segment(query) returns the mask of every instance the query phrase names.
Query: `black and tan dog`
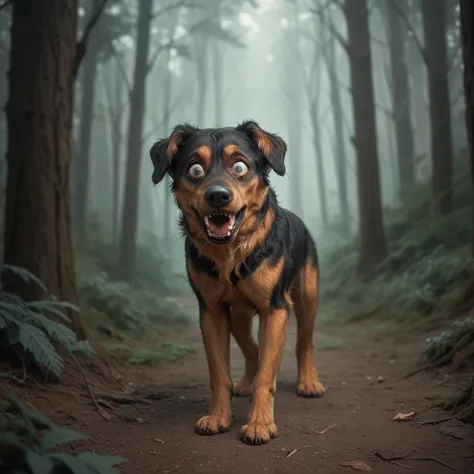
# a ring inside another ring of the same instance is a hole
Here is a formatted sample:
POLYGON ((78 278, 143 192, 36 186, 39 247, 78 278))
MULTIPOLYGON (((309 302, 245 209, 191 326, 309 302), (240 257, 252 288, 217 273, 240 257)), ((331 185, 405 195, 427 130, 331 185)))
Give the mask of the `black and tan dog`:
POLYGON ((296 351, 298 367, 297 394, 306 397, 317 397, 325 393, 315 366, 312 340, 318 297, 318 271, 315 244, 304 224, 296 215, 279 207, 275 193, 269 184, 268 175, 272 168, 280 176, 285 175, 286 144, 281 138, 262 129, 254 122, 248 121, 234 128, 198 129, 187 124, 177 126, 169 138, 157 142, 149 151, 154 167, 152 180, 157 185, 168 172, 172 179, 172 191, 182 214, 181 223, 185 236, 186 263, 189 280, 199 302, 202 334, 209 368, 212 403, 210 414, 197 421, 196 432, 209 435, 227 431, 231 423, 231 395, 251 395, 251 406, 247 424, 241 428, 242 439, 248 444, 262 444, 277 436, 277 428, 274 421, 273 399, 276 389, 276 378, 284 346, 290 309, 294 309, 297 320, 297 342, 296 351), (245 371, 240 380, 232 385, 230 370, 229 349, 231 332, 245 357, 245 371), (251 335, 252 318, 259 313, 259 348, 251 335))

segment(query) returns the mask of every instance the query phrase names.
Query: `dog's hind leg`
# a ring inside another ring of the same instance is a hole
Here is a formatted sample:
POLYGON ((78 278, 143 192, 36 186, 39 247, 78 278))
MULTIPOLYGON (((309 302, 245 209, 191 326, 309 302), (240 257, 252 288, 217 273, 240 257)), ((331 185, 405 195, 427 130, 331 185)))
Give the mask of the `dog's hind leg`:
POLYGON ((252 323, 255 311, 248 312, 236 311, 232 310, 231 315, 231 332, 243 354, 245 359, 245 366, 244 373, 238 382, 234 382, 233 387, 233 391, 236 396, 249 396, 254 378, 258 368, 259 349, 257 344, 252 335, 252 323))
POLYGON ((319 379, 314 357, 313 340, 314 327, 318 303, 318 269, 309 261, 301 270, 298 276, 292 295, 294 303, 294 309, 297 321, 297 337, 296 352, 298 368, 297 392, 298 396, 314 398, 323 396, 325 390, 319 379))

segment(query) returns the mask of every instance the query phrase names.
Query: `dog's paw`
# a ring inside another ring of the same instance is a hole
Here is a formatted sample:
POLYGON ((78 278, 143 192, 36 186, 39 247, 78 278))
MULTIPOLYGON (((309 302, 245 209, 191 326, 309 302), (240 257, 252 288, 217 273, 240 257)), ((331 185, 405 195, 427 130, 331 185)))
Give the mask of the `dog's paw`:
POLYGON ((272 439, 278 437, 278 431, 276 425, 273 423, 267 424, 255 422, 245 425, 241 428, 241 435, 242 441, 247 444, 254 445, 260 445, 268 443, 272 439))
POLYGON ((236 382, 233 383, 233 389, 232 391, 233 395, 240 397, 247 397, 251 395, 251 387, 252 383, 248 381, 244 378, 243 377, 240 381, 236 382))
POLYGON ((203 417, 198 420, 195 426, 195 431, 199 434, 206 436, 227 432, 231 423, 231 417, 225 417, 213 415, 208 415, 203 417))
POLYGON ((325 395, 325 389, 322 383, 317 380, 310 381, 298 383, 296 391, 298 396, 309 398, 319 398, 325 395))

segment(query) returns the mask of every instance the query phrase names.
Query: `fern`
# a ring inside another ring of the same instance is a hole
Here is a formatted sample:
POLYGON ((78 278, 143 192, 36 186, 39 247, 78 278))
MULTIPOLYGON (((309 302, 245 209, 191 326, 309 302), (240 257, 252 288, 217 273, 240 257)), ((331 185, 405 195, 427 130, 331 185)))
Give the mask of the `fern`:
POLYGON ((7 405, 0 408, 0 452, 2 456, 0 460, 0 471, 6 473, 29 474, 54 474, 58 472, 67 472, 71 474, 119 474, 119 470, 113 467, 124 462, 123 458, 89 452, 85 452, 75 455, 57 450, 58 446, 77 441, 88 439, 86 435, 67 429, 58 426, 41 413, 35 410, 27 410, 19 400, 11 397, 7 405))
MULTIPOLYGON (((64 347, 66 351, 80 353, 90 356, 96 355, 91 346, 85 341, 78 341, 75 333, 62 322, 69 323, 70 319, 66 313, 67 310, 79 311, 77 307, 69 303, 58 301, 50 295, 48 300, 27 302, 20 297, 5 291, 0 287, 0 333, 5 341, 6 345, 13 348, 17 354, 22 353, 26 355, 25 360, 32 360, 43 372, 53 374, 57 379, 61 377, 64 364, 63 358, 57 352, 53 344, 58 344, 64 347), (57 317, 58 321, 50 319, 47 315, 53 315, 57 317)), ((41 289, 45 289, 44 284, 26 270, 16 267, 9 266, 4 268, 10 270, 27 282, 32 282, 38 285, 41 289)))

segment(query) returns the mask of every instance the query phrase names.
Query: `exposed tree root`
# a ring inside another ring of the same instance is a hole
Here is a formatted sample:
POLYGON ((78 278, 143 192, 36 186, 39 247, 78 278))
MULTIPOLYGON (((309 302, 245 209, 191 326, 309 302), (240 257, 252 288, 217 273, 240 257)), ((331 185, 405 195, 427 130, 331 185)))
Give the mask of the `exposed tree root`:
POLYGON ((398 382, 405 380, 419 373, 440 368, 451 363, 456 354, 467 349, 469 354, 474 353, 474 343, 472 334, 466 334, 461 338, 449 352, 437 360, 416 369, 408 373, 398 380, 398 382))
POLYGON ((92 402, 99 413, 106 421, 109 421, 111 417, 99 404, 95 397, 93 392, 92 387, 89 382, 86 374, 76 357, 72 353, 71 357, 79 369, 83 377, 85 386, 92 402))
POLYGON ((443 402, 442 407, 445 410, 450 410, 454 418, 465 423, 474 423, 474 375, 465 388, 459 393, 457 393, 443 402))
POLYGON ((464 423, 469 423, 474 424, 474 375, 465 388, 461 391, 456 393, 446 400, 435 405, 438 408, 451 412, 451 416, 444 417, 437 419, 424 421, 416 423, 416 426, 435 425, 450 421, 455 419, 464 423))

